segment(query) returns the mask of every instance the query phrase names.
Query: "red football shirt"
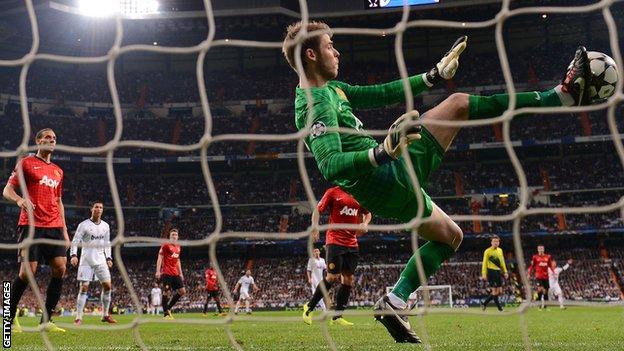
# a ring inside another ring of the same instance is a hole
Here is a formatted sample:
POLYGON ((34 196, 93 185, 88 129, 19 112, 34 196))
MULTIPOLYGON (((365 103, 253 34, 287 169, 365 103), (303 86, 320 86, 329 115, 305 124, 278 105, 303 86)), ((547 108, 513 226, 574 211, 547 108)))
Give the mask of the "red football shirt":
POLYGON ((548 280, 548 268, 550 267, 552 258, 549 254, 540 255, 534 254, 532 258, 530 268, 529 266, 529 271, 534 270, 536 279, 544 280, 548 280))
POLYGON ((179 245, 168 243, 164 243, 160 249, 159 254, 163 256, 162 268, 162 274, 172 276, 178 276, 181 274, 178 270, 178 264, 181 250, 179 245))
POLYGON ((209 291, 217 291, 219 288, 217 282, 217 275, 216 273, 213 269, 209 268, 205 270, 206 290, 209 291))
MULTIPOLYGON (((362 215, 369 213, 366 209, 362 208, 358 202, 349 194, 337 186, 327 190, 318 205, 318 212, 322 213, 329 209, 330 213, 329 223, 334 224, 338 223, 343 224, 358 224, 362 223, 362 215)), ((333 244, 350 247, 358 247, 356 230, 335 229, 333 230, 328 230, 326 237, 326 244, 333 244)))
MULTIPOLYGON (((29 198, 35 206, 33 213, 35 227, 48 228, 62 228, 64 224, 61 217, 58 201, 62 194, 64 172, 60 167, 53 163, 48 163, 35 155, 25 157, 19 161, 25 180, 29 198)), ((18 174, 19 168, 17 165, 8 180, 8 183, 12 185, 18 192, 20 187, 18 174)), ((22 209, 19 218, 18 225, 28 225, 28 215, 26 210, 22 209)))

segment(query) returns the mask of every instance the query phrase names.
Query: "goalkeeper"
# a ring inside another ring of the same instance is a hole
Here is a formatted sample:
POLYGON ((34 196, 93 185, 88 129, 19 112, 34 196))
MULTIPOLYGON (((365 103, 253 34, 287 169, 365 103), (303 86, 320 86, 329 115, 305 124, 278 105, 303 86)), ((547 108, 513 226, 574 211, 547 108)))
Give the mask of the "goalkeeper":
MULTIPOLYGON (((301 76, 295 99, 295 122, 298 129, 311 126, 305 143, 312 152, 323 176, 354 196, 360 204, 375 215, 407 222, 417 215, 419 203, 423 204, 423 217, 431 217, 418 228, 418 234, 429 241, 418 249, 427 278, 435 273, 443 262, 452 256, 462 242, 463 234, 459 226, 433 202, 424 189, 420 189, 421 197, 420 202, 408 174, 401 150, 406 148, 421 186, 426 187, 430 174, 440 165, 444 152, 449 148, 460 127, 436 125, 430 122, 435 120, 454 121, 489 118, 501 115, 508 107, 509 95, 478 96, 455 93, 427 112, 417 121, 413 119, 416 111, 399 117, 391 126, 383 143, 379 144, 364 131, 362 122, 352 113, 352 108, 375 108, 402 102, 405 98, 402 80, 371 86, 353 86, 337 81, 340 54, 332 45, 330 29, 325 23, 313 21, 308 24, 307 30, 313 34, 301 43, 301 59, 308 86, 301 76), (309 88, 313 99, 311 115, 309 114, 305 88, 309 88), (338 133, 337 127, 351 129, 354 133, 338 133), (308 117, 312 119, 311 124, 306 124, 308 117)), ((385 326, 396 342, 420 342, 403 313, 406 309, 408 296, 422 284, 416 271, 415 256, 411 256, 393 290, 375 304, 375 318, 385 326)), ((585 86, 590 74, 586 50, 580 46, 562 84, 543 92, 516 93, 517 108, 526 107, 587 105, 589 101, 585 86)), ((467 46, 467 37, 460 37, 436 66, 428 72, 409 77, 409 84, 414 95, 422 93, 439 81, 452 78, 457 70, 459 57, 467 46)), ((290 66, 295 69, 295 38, 303 24, 299 22, 288 26, 283 48, 283 52, 290 66)))

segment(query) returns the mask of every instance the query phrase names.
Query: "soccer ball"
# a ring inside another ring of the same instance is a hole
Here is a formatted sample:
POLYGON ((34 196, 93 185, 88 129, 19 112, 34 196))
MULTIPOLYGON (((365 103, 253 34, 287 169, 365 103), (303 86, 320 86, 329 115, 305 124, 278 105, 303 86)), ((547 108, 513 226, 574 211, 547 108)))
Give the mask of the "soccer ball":
POLYGON ((615 61, 610 57, 604 53, 593 51, 587 52, 592 76, 589 85, 589 95, 591 100, 602 100, 611 97, 615 92, 617 80, 619 75, 615 61))

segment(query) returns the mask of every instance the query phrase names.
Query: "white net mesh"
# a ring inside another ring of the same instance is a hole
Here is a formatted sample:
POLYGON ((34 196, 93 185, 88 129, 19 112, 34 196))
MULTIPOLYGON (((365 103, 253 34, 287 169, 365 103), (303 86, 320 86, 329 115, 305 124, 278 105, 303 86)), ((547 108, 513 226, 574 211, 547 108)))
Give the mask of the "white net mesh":
MULTIPOLYGON (((166 240, 143 236, 131 237, 124 235, 124 219, 113 166, 113 153, 120 147, 156 149, 179 152, 200 150, 202 172, 215 214, 216 223, 213 233, 200 240, 180 240, 180 246, 210 246, 209 257, 219 276, 219 282, 228 301, 232 305, 232 298, 216 257, 217 242, 230 238, 282 240, 286 237, 281 233, 247 232, 222 232, 223 220, 207 157, 207 149, 212 143, 227 141, 297 141, 298 166, 310 207, 317 205, 304 161, 304 139, 309 132, 307 127, 295 134, 225 134, 213 136, 213 121, 209 106, 203 69, 207 51, 217 47, 247 47, 281 49, 282 42, 266 42, 239 40, 215 40, 215 19, 210 0, 203 0, 208 24, 208 35, 200 44, 190 47, 170 47, 146 45, 122 45, 123 27, 121 18, 116 18, 116 33, 114 43, 106 55, 95 57, 77 57, 39 53, 40 35, 32 0, 25 0, 32 31, 32 45, 29 53, 17 60, 0 60, 0 66, 21 66, 19 89, 23 126, 23 140, 15 150, 0 152, 0 158, 20 157, 35 149, 29 143, 31 127, 26 91, 26 80, 30 66, 36 61, 43 60, 77 64, 107 63, 107 79, 112 101, 116 126, 113 138, 103 146, 89 148, 58 145, 57 150, 69 153, 88 155, 106 153, 106 168, 118 225, 117 236, 113 242, 114 258, 135 307, 142 306, 125 267, 121 251, 121 244, 132 242, 162 243, 166 240), (115 62, 121 54, 140 51, 176 54, 198 53, 196 69, 200 100, 205 123, 203 136, 194 144, 180 145, 139 140, 121 140, 123 128, 121 107, 114 72, 115 62)), ((433 121, 429 123, 450 126, 476 126, 502 123, 505 148, 519 180, 519 206, 513 213, 506 215, 475 216, 471 215, 451 216, 454 220, 513 221, 513 238, 516 257, 524 257, 521 244, 520 223, 523 217, 540 214, 604 213, 624 208, 624 198, 610 205, 587 207, 548 208, 528 208, 529 194, 526 175, 511 143, 510 126, 515 116, 524 113, 552 114, 566 112, 585 112, 607 109, 608 123, 614 145, 620 160, 624 166, 624 149, 616 126, 615 111, 617 104, 623 100, 621 76, 617 86, 616 94, 605 103, 585 107, 535 108, 516 109, 515 87, 513 83, 503 36, 503 26, 510 17, 526 14, 581 13, 600 10, 608 29, 611 51, 618 66, 623 68, 615 23, 610 8, 614 1, 604 0, 588 6, 536 7, 510 9, 510 0, 504 0, 498 13, 494 18, 479 22, 458 22, 434 20, 409 20, 409 6, 403 6, 402 19, 394 27, 383 29, 361 28, 333 28, 334 35, 370 36, 395 35, 395 53, 400 74, 404 81, 407 113, 414 113, 413 96, 407 80, 407 72, 402 46, 404 33, 411 28, 446 28, 471 29, 495 27, 496 44, 507 90, 510 95, 509 109, 497 118, 461 122, 433 121)), ((231 316, 220 320, 203 320, 180 318, 169 323, 223 324, 233 347, 239 350, 244 349, 236 340, 229 326, 233 323, 247 318, 231 316)), ((132 323, 116 326, 116 330, 131 328, 136 343, 143 351, 148 349, 139 332, 139 325, 147 322, 139 307, 132 323)), ((302 77, 303 70, 299 53, 303 39, 310 36, 304 27, 292 44, 296 46, 297 70, 302 77)), ((518 260, 526 301, 530 301, 531 289, 523 260, 518 260)), ((36 243, 64 244, 53 240, 33 239, 33 228, 19 247, 28 247, 36 243)), ((269 317, 253 316, 254 321, 280 321, 301 323, 299 317, 269 317)), ((403 230, 406 224, 391 225, 370 225, 371 230, 384 231, 403 230)), ((531 343, 524 317, 520 319, 525 350, 531 349, 531 343)), ((409 157, 405 157, 413 187, 419 191, 420 186, 409 157)), ((44 306, 43 300, 32 274, 28 272, 30 285, 40 306, 44 306)), ((424 207, 420 202, 418 215, 406 226, 416 228, 428 219, 421 216, 424 207)), ((419 317, 419 333, 427 349, 431 349, 424 323, 419 317)), ((337 349, 325 323, 321 323, 327 344, 332 351, 337 349)), ((306 0, 300 0, 301 18, 305 24, 309 18, 306 0)), ((311 227, 308 231, 289 234, 288 239, 308 238, 311 227)), ((412 314, 436 313, 436 309, 430 309, 425 306, 414 310, 412 314)), ((412 247, 415 253, 418 247, 418 234, 415 228, 412 232, 412 247)), ((514 313, 524 315, 530 303, 524 301, 514 313)), ((426 281, 420 258, 416 261, 421 281, 426 281)), ((48 349, 54 348, 45 332, 40 333, 48 349)), ((371 315, 372 311, 346 311, 352 315, 371 315)), ((1 244, 2 250, 17 249, 18 244, 1 244)), ((110 330, 110 327, 82 326, 93 330, 110 330)), ((372 135, 385 135, 385 130, 370 131, 372 135)), ((24 179, 21 175, 21 191, 25 194, 24 179)), ((459 310, 452 313, 474 313, 476 312, 459 310)), ((324 230, 331 227, 323 224, 317 229, 324 230)), ((318 318, 325 319, 329 314, 321 313, 318 318)), ((355 131, 340 129, 343 134, 355 131)), ((308 100, 311 104, 311 93, 307 91, 308 100)), ((74 326, 65 324, 60 326, 70 328, 74 326)), ((312 241, 309 241, 309 252, 312 248, 312 241)), ((28 217, 33 221, 32 212, 28 217)))

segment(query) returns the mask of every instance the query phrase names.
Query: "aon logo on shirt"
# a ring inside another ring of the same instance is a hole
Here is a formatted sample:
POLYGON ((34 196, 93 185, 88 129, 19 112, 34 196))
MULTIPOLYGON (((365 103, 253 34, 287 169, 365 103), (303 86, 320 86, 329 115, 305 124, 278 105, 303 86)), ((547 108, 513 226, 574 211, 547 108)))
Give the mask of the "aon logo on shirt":
POLYGON ((59 181, 49 178, 48 177, 44 175, 42 179, 39 182, 40 185, 45 185, 51 187, 55 189, 58 187, 59 183, 59 181))
POLYGON ((353 216, 357 216, 358 210, 354 208, 350 208, 347 206, 345 206, 341 209, 340 214, 342 215, 353 216))
POLYGON ((173 258, 178 258, 179 256, 179 254, 177 253, 172 253, 171 256, 173 258))

